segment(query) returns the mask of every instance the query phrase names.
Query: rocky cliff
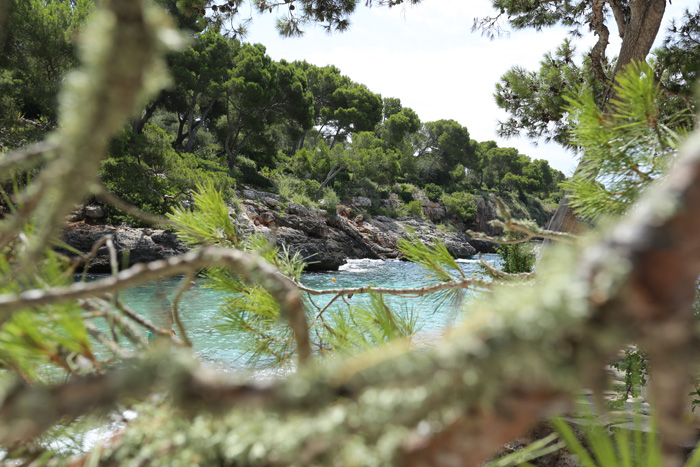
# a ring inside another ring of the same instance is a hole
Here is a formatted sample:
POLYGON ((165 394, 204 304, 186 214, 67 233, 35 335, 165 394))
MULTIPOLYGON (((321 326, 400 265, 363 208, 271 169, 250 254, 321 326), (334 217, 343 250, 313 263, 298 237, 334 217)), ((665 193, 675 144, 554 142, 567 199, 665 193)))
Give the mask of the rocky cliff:
MULTIPOLYGON (((431 220, 414 217, 394 219, 382 216, 365 217, 358 212, 371 200, 364 198, 355 198, 347 205, 337 205, 337 216, 328 216, 325 210, 301 206, 287 201, 276 195, 247 189, 239 193, 243 207, 236 220, 244 233, 260 232, 278 245, 284 245, 292 252, 299 252, 307 263, 307 270, 335 270, 349 259, 371 258, 378 259, 401 258, 397 247, 399 240, 412 232, 425 244, 439 238, 455 258, 467 258, 479 252, 493 252, 493 244, 470 238, 467 234, 451 231, 434 223, 445 218, 447 212, 437 203, 424 203, 424 216, 431 220)), ((170 232, 159 229, 116 227, 99 225, 98 210, 86 206, 65 229, 64 239, 67 244, 82 252, 88 252, 101 237, 112 234, 121 266, 165 258, 184 252, 188 249, 170 232)), ((495 216, 495 209, 487 202, 478 206, 479 213, 475 226, 492 234, 487 217, 495 216)), ((90 270, 104 272, 109 272, 108 249, 102 246, 90 270)))

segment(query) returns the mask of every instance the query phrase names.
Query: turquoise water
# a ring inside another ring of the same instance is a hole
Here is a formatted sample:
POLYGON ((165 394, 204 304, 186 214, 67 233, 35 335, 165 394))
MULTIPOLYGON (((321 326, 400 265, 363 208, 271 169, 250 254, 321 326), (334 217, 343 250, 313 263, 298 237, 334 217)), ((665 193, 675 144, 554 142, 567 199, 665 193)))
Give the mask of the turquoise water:
MULTIPOLYGON (((206 288, 206 280, 199 278, 183 296, 180 303, 180 315, 195 352, 203 362, 231 369, 243 368, 242 352, 236 335, 216 329, 223 321, 216 312, 224 297, 223 293, 206 288)), ((302 275, 301 282, 308 287, 316 289, 348 288, 370 285, 381 287, 402 288, 419 287, 438 281, 430 273, 415 263, 396 261, 368 260, 351 260, 338 271, 306 273, 302 275)), ((434 335, 443 327, 453 323, 459 316, 458 307, 445 300, 444 293, 409 299, 391 296, 384 298, 393 313, 406 314, 411 312, 415 314, 421 333, 426 336, 434 335)), ((162 327, 181 278, 169 278, 142 285, 120 293, 120 297, 128 306, 162 327)), ((482 276, 478 266, 478 260, 457 260, 467 277, 482 276)), ((346 303, 338 299, 332 306, 343 312, 348 309, 348 304, 356 306, 368 300, 368 295, 355 295, 346 303)), ((317 306, 322 307, 331 299, 332 294, 313 298, 317 306)), ((484 259, 493 264, 498 262, 498 255, 484 255, 484 259)), ((463 298, 468 300, 471 292, 467 292, 463 298)))

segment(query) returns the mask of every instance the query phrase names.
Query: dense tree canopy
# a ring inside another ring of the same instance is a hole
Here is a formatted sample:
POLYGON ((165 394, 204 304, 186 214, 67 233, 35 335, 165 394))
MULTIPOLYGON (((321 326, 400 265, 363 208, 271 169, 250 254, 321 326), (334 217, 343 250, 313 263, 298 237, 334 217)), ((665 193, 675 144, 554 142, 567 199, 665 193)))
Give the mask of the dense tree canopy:
MULTIPOLYGON (((94 0, 80 0, 73 2, 47 2, 40 0, 13 0, 2 3, 8 13, 5 23, 0 25, 0 47, 4 51, 0 56, 0 118, 6 127, 16 126, 22 117, 35 123, 24 122, 27 131, 40 122, 45 126, 44 131, 56 125, 57 93, 65 74, 76 66, 75 40, 80 29, 93 7, 94 0)), ((0 140, 0 145, 14 145, 12 135, 6 134, 4 142, 0 140)), ((23 134, 17 135, 18 127, 14 136, 22 141, 23 134)))
MULTIPOLYGON (((420 187, 435 181, 447 192, 510 189, 547 198, 557 190, 556 184, 545 183, 537 192, 534 182, 502 185, 506 172, 489 166, 493 160, 480 153, 466 128, 449 119, 423 123, 414 110, 402 106, 400 98, 384 98, 330 65, 321 67, 305 62, 277 62, 268 56, 263 45, 244 43, 230 35, 224 23, 231 19, 241 19, 240 2, 178 1, 159 0, 181 26, 189 29, 190 42, 184 50, 167 55, 173 85, 149 101, 124 133, 111 146, 111 158, 103 165, 102 179, 110 188, 146 210, 163 213, 202 178, 193 174, 191 183, 183 185, 178 171, 187 166, 196 171, 216 168, 211 176, 220 183, 221 170, 228 171, 233 180, 268 188, 287 175, 315 180, 316 193, 319 198, 325 186, 341 179, 346 182, 336 186, 346 195, 357 194, 372 196, 394 190, 397 182, 411 183, 420 187), (170 150, 162 146, 169 139, 170 150), (130 190, 118 187, 126 183, 130 190)), ((10 118, 2 132, 3 144, 10 147, 10 133, 27 135, 27 131, 11 121, 14 114, 48 122, 54 118, 54 102, 59 82, 75 61, 72 39, 94 3, 90 0, 68 4, 64 2, 30 2, 13 5, 13 14, 23 16, 5 35, 7 44, 21 44, 26 50, 5 54, 0 71, 0 88, 8 90, 0 99, 4 118, 10 118), (36 23, 52 17, 54 26, 39 28, 36 23), (50 37, 46 40, 32 36, 38 30, 50 37), (47 61, 56 62, 56 72, 52 75, 47 61), (42 68, 38 73, 28 71, 31 66, 42 68), (38 47, 40 40, 52 46, 38 47)), ((297 8, 290 19, 318 21, 322 16, 336 27, 348 18, 356 2, 332 6, 326 2, 304 3, 309 9, 297 8)), ((50 128, 30 124, 36 138, 50 128)), ((514 176, 523 176, 523 164, 510 166, 514 176)), ((377 2, 376 5, 394 5, 402 2, 377 2)), ((280 8, 291 8, 296 2, 289 2, 280 8)))

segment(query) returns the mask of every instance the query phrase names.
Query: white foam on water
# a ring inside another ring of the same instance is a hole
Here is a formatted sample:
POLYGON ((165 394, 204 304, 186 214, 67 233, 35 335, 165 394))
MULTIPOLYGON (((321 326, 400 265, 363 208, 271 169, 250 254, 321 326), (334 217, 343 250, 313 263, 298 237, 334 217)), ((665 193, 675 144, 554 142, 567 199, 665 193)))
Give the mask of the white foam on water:
POLYGON ((362 273, 371 272, 372 270, 382 266, 387 260, 375 259, 350 259, 343 265, 339 267, 339 271, 354 273, 362 273))

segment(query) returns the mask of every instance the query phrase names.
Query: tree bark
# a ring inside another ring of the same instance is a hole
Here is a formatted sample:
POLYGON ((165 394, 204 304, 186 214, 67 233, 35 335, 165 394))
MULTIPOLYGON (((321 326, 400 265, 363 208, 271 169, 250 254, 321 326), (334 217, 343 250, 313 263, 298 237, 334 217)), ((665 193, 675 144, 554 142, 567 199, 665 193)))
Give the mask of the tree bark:
POLYGON ((339 172, 343 170, 344 166, 343 163, 339 165, 334 165, 329 171, 327 175, 317 191, 316 196, 316 200, 320 199, 322 194, 323 190, 326 186, 339 172))
MULTIPOLYGON (((623 39, 619 56, 612 77, 612 83, 617 74, 627 65, 635 61, 644 61, 649 52, 658 33, 665 12, 666 0, 635 0, 630 3, 630 15, 629 22, 624 26, 623 39)), ((547 227, 548 230, 570 232, 574 233, 581 230, 580 222, 569 204, 568 205, 570 192, 565 191, 561 201, 547 227)), ((614 98, 614 92, 608 92, 602 105, 607 106, 608 102, 614 98)), ((577 168, 575 173, 585 166, 587 160, 585 154, 577 168)))
POLYGON ((149 105, 147 105, 142 115, 139 119, 135 119, 132 123, 132 129, 135 134, 142 134, 145 125, 152 117, 155 111, 160 103, 160 99, 157 99, 149 105))

